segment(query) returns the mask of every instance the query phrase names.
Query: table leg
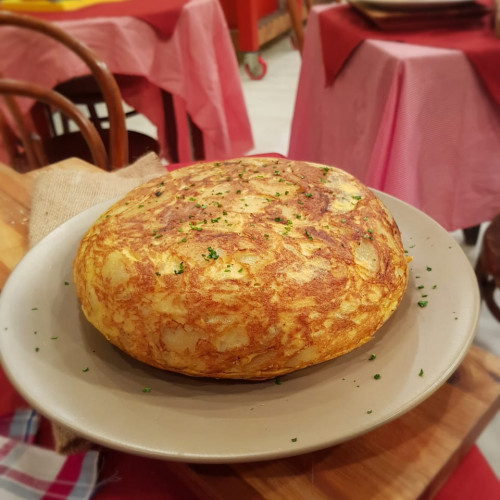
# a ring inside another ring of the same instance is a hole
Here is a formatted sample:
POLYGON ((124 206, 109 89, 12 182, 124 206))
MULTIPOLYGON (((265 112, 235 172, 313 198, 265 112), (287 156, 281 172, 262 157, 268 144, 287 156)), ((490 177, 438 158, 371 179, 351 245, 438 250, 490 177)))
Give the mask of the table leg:
POLYGON ((168 158, 171 163, 181 163, 205 159, 205 154, 203 142, 203 134, 201 130, 193 121, 189 114, 187 113, 184 101, 166 91, 162 90, 162 97, 164 114, 166 141, 169 151, 168 158))

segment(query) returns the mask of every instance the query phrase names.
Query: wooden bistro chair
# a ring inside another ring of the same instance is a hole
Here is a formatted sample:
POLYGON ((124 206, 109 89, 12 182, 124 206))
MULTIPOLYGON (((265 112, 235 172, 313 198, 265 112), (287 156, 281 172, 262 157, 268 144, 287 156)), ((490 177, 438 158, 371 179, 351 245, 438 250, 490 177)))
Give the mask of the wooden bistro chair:
MULTIPOLYGON (((40 33, 60 43, 79 57, 87 66, 101 93, 107 112, 107 119, 110 128, 95 127, 105 146, 107 159, 103 168, 110 170, 128 165, 138 157, 150 151, 159 152, 159 143, 151 137, 135 131, 127 131, 125 114, 120 90, 116 80, 105 64, 92 49, 56 25, 30 16, 0 10, 0 25, 10 25, 40 33)), ((70 132, 67 127, 63 127, 62 133, 54 126, 53 111, 63 111, 62 116, 68 116, 68 104, 65 100, 64 110, 53 103, 62 103, 61 94, 49 98, 47 92, 43 92, 39 87, 31 95, 44 104, 33 106, 33 120, 35 131, 43 140, 39 141, 38 145, 44 148, 46 159, 50 164, 72 156, 79 157, 88 161, 94 161, 88 147, 88 142, 82 130, 87 130, 86 126, 78 131, 70 132), (43 96, 51 101, 50 106, 39 97, 43 96)), ((9 88, 9 96, 15 95, 11 82, 9 88)), ((24 86, 22 95, 27 95, 28 88, 24 86)))
MULTIPOLYGON (((35 84, 11 79, 0 78, 0 93, 3 97, 7 108, 11 116, 14 126, 13 130, 4 114, 1 114, 2 134, 4 147, 8 154, 11 166, 18 170, 33 169, 52 163, 49 158, 59 154, 60 140, 54 141, 50 138, 44 139, 27 128, 26 123, 14 96, 27 97, 58 111, 77 125, 79 132, 87 147, 92 163, 100 168, 108 169, 109 164, 107 152, 102 139, 96 128, 77 106, 60 94, 54 91, 35 84), (25 161, 21 164, 20 156, 24 157, 25 161)), ((58 137, 64 139, 63 135, 58 137)))

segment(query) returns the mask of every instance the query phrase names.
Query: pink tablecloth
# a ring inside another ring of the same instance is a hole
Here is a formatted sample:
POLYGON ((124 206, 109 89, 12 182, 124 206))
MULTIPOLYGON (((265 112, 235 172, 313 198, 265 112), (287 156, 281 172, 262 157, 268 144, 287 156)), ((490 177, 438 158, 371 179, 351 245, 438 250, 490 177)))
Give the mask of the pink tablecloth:
POLYGON ((448 230, 469 227, 490 219, 500 211, 500 170, 497 165, 500 154, 500 108, 486 92, 467 59, 461 51, 366 39, 354 52, 331 86, 326 86, 318 17, 322 9, 338 7, 318 6, 309 15, 300 77, 291 133, 289 155, 292 159, 302 159, 335 165, 348 171, 370 186, 393 195, 419 208, 435 219, 448 230))
MULTIPOLYGON (((190 161, 192 158, 184 111, 188 112, 202 132, 206 158, 240 156, 253 148, 252 134, 242 91, 236 58, 222 10, 217 0, 191 0, 183 7, 172 36, 168 39, 159 35, 150 24, 132 17, 102 17, 56 22, 62 27, 95 50, 105 61, 113 73, 143 77, 132 92, 123 96, 128 103, 147 117, 158 129, 158 136, 164 150, 167 151, 161 89, 173 93, 178 129, 179 161, 190 161)), ((86 74, 86 67, 73 54, 44 37, 11 27, 3 27, 0 31, 0 72, 10 77, 34 82, 52 87, 73 77, 86 74)), ((24 111, 30 105, 25 102, 24 111)))

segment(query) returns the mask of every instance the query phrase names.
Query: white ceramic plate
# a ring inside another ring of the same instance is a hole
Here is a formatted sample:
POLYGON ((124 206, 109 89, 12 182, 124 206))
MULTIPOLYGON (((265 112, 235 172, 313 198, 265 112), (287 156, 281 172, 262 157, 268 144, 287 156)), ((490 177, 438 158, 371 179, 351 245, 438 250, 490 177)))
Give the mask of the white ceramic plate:
POLYGON ((360 1, 364 3, 385 9, 404 10, 418 10, 442 8, 449 8, 455 6, 473 2, 475 0, 349 0, 353 2, 360 1))
POLYGON ((137 362, 110 345, 82 316, 72 280, 72 263, 80 238, 97 217, 111 202, 103 203, 75 217, 50 234, 28 253, 12 273, 0 297, 0 346, 5 371, 22 396, 41 413, 93 441, 115 449, 153 457, 190 462, 224 462, 251 461, 289 456, 327 447, 364 433, 401 415, 424 400, 443 384, 463 359, 473 338, 479 312, 479 296, 474 274, 463 252, 445 230, 419 211, 393 198, 377 193, 394 215, 402 232, 405 246, 414 258, 411 266, 409 287, 398 310, 371 342, 341 358, 282 377, 279 385, 274 380, 263 382, 218 381, 191 378, 158 370, 137 362), (417 306, 420 299, 429 302, 425 308, 417 306))

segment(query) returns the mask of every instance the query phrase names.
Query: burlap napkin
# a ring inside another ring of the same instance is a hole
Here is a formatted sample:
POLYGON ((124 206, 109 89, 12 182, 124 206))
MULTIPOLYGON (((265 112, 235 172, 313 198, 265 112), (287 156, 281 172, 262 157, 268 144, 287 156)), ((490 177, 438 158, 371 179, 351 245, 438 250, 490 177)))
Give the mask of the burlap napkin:
MULTIPOLYGON (((54 229, 65 221, 99 202, 123 195, 135 187, 152 178, 167 174, 167 170, 155 154, 151 153, 141 158, 131 165, 114 172, 106 172, 95 168, 84 169, 72 166, 71 162, 67 162, 67 168, 50 168, 40 171, 35 178, 31 210, 29 232, 29 245, 33 245, 54 229)), ((88 450, 92 445, 69 430, 53 423, 54 442, 57 451, 67 454, 88 450)))

